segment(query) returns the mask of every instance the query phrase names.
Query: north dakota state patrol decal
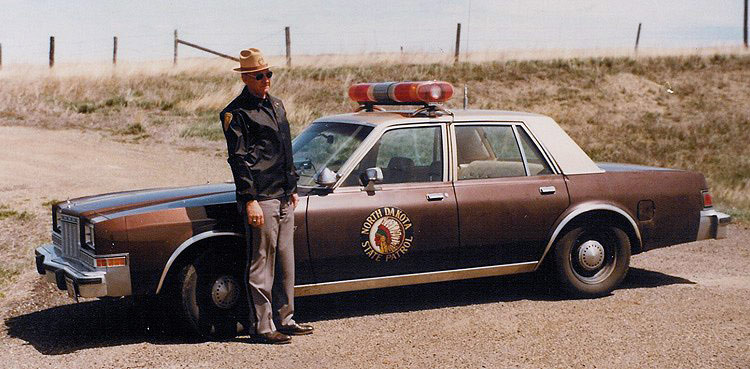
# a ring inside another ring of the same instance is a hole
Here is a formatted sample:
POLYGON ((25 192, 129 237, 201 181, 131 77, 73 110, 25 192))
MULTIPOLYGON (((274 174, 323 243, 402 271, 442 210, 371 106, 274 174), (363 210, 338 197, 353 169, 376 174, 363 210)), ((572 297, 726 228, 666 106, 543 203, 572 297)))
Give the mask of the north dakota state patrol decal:
POLYGON ((405 212, 399 208, 391 207, 382 207, 373 211, 366 219, 362 226, 360 236, 361 246, 365 254, 373 260, 378 261, 384 260, 386 261, 397 260, 407 252, 411 246, 413 241, 413 223, 405 212))

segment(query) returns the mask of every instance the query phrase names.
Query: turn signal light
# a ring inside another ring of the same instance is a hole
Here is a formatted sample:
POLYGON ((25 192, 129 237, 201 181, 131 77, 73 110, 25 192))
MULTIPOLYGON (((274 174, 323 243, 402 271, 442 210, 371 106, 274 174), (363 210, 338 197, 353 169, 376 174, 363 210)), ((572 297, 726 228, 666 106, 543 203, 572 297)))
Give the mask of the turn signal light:
POLYGON ((712 198, 711 194, 707 191, 703 191, 702 193, 703 197, 703 204, 704 208, 708 208, 713 206, 712 198))
POLYGON ((450 83, 441 81, 421 81, 419 82, 393 82, 371 83, 360 83, 351 86, 348 92, 350 99, 358 103, 403 104, 419 104, 443 102, 449 100, 452 96, 454 91, 453 87, 450 83))
POLYGON ((99 258, 95 260, 96 267, 100 268, 107 267, 112 267, 127 266, 127 261, 125 255, 121 257, 103 258, 99 258))

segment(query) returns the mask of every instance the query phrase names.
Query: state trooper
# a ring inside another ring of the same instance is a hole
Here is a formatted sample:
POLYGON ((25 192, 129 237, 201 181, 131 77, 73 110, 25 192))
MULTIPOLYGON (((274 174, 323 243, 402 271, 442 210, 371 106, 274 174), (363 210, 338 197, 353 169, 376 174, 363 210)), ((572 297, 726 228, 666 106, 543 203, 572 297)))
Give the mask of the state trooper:
POLYGON ((259 49, 251 48, 240 51, 240 67, 233 70, 239 73, 245 85, 242 91, 220 114, 228 150, 228 161, 235 181, 238 210, 245 227, 247 253, 248 257, 246 272, 247 290, 256 337, 261 343, 280 344, 292 342, 290 335, 301 335, 313 333, 313 326, 297 324, 293 319, 294 307, 294 210, 299 200, 296 190, 296 184, 299 177, 294 167, 289 124, 282 101, 269 93, 273 73, 259 49))

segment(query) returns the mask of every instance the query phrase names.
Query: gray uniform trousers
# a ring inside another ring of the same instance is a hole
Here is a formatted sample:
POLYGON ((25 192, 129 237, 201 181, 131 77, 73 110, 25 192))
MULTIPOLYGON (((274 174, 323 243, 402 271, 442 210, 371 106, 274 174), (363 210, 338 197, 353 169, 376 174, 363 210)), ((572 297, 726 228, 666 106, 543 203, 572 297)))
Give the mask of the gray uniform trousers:
POLYGON ((273 199, 258 201, 264 216, 264 225, 259 228, 250 226, 247 222, 246 210, 242 212, 246 233, 253 236, 246 237, 248 261, 248 266, 246 270, 246 279, 248 283, 248 297, 254 316, 255 331, 259 334, 272 332, 276 330, 275 322, 284 326, 296 324, 292 318, 294 311, 294 270, 295 266, 293 238, 294 228, 294 210, 290 200, 284 199, 273 199))

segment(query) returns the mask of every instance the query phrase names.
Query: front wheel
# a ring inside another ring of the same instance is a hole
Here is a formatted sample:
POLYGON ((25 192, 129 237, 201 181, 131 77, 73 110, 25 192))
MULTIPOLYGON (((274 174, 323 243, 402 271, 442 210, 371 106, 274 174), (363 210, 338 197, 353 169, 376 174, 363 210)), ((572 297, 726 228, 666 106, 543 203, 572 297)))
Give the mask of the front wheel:
POLYGON ((242 328, 242 324, 247 324, 248 310, 245 288, 242 282, 244 274, 242 259, 227 253, 214 252, 210 251, 198 256, 194 261, 183 268, 179 275, 179 303, 183 317, 190 332, 201 337, 209 339, 233 337, 242 328))
POLYGON ((622 282, 628 270, 631 252, 629 238, 619 227, 594 227, 582 226, 571 230, 558 240, 555 246, 554 255, 557 276, 563 288, 573 295, 580 297, 597 297, 607 295, 622 282))

